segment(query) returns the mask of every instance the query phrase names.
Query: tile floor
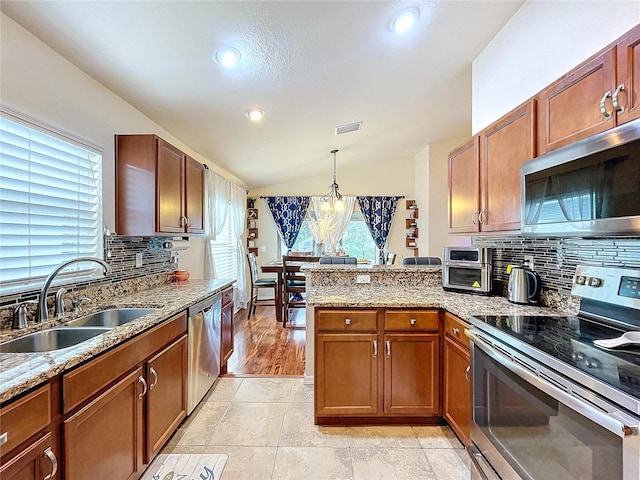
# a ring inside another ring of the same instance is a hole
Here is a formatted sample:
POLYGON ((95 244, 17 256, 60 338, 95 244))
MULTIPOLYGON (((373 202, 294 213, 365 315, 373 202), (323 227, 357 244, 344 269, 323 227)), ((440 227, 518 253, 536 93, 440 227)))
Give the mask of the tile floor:
POLYGON ((230 456, 221 480, 302 479, 306 480, 353 479, 369 480, 380 479, 419 479, 452 480, 476 478, 470 465, 470 461, 461 443, 448 427, 430 426, 318 427, 313 424, 313 386, 303 384, 302 378, 241 378, 223 377, 218 380, 211 391, 189 418, 184 422, 165 447, 162 453, 223 453, 230 456))

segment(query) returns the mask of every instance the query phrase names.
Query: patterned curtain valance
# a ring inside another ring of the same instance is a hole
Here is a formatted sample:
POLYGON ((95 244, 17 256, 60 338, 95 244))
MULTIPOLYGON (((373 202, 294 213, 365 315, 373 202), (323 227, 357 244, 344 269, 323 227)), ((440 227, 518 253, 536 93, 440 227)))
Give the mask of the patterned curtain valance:
POLYGON ((404 197, 398 196, 358 196, 357 199, 362 215, 368 227, 374 241, 379 250, 379 264, 385 264, 385 256, 384 249, 395 213, 398 201, 404 197))
POLYGON ((267 196, 262 198, 264 198, 271 213, 280 235, 288 249, 292 248, 294 244, 304 220, 309 206, 310 200, 310 196, 267 196))

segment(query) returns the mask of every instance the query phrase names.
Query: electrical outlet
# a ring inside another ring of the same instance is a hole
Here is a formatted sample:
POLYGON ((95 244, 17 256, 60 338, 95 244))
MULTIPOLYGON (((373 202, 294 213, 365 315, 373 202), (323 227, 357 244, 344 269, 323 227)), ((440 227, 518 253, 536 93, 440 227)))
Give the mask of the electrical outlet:
POLYGON ((534 256, 532 255, 525 255, 524 258, 525 265, 528 266, 529 269, 533 271, 534 269, 534 256))
POLYGON ((357 278, 356 282, 359 284, 366 284, 370 283, 370 275, 365 275, 359 274, 358 276, 357 274, 357 278))
POLYGON ((142 252, 138 252, 135 256, 135 267, 137 268, 142 267, 143 261, 143 256, 142 252))

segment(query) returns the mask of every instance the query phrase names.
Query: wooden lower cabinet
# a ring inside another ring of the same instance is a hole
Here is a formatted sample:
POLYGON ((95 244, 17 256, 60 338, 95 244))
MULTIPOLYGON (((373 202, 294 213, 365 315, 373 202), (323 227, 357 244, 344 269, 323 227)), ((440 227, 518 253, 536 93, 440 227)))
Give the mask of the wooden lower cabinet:
POLYGON ((64 479, 69 480, 84 480, 94 478, 134 479, 138 477, 143 467, 143 406, 144 380, 142 368, 137 368, 75 414, 63 422, 64 460, 64 479))
POLYGON ((413 415, 440 415, 440 367, 439 334, 385 334, 384 339, 385 352, 384 357, 384 414, 413 415))
POLYGON ((316 415, 376 415, 378 411, 378 393, 379 389, 378 362, 379 351, 377 334, 365 333, 329 333, 316 335, 316 390, 315 394, 316 410, 316 415))
POLYGON ((444 417, 463 443, 470 446, 471 398, 471 381, 469 340, 465 333, 468 326, 464 321, 447 312, 444 316, 444 339, 444 367, 443 371, 444 385, 444 417))
POLYGON ((0 465, 0 478, 4 480, 41 480, 46 478, 52 480, 60 476, 52 476, 57 474, 58 463, 52 451, 52 445, 51 434, 48 434, 34 442, 14 456, 7 462, 0 465))
POLYGON ((146 363, 146 376, 148 383, 148 393, 146 397, 147 413, 146 443, 147 449, 146 464, 150 461, 160 450, 186 416, 187 404, 187 335, 181 338, 157 354, 146 363))

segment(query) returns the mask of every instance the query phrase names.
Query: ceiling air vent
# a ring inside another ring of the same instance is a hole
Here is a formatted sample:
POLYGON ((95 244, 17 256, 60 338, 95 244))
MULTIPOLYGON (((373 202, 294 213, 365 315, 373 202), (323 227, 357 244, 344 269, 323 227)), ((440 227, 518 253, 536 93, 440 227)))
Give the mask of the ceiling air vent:
POLYGON ((357 122, 343 125, 335 127, 335 134, 338 135, 360 130, 362 125, 362 121, 359 121, 361 122, 357 122))

